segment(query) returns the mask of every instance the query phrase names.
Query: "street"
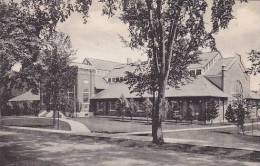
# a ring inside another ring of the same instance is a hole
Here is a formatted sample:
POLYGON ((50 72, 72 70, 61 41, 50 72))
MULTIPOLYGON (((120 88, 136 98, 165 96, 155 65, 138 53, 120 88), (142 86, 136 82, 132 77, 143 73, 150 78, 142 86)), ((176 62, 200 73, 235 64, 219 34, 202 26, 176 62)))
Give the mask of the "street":
POLYGON ((188 165, 213 166, 217 165, 226 166, 230 165, 243 166, 250 166, 259 165, 259 163, 249 162, 244 162, 231 159, 224 159, 218 156, 179 152, 171 150, 166 150, 154 148, 147 146, 141 147, 125 143, 110 142, 103 140, 97 140, 90 138, 78 136, 74 136, 43 133, 25 133, 10 131, 0 131, 0 165, 3 166, 76 166, 114 166, 118 165, 122 166, 141 165, 151 166, 166 165, 190 166, 188 165))

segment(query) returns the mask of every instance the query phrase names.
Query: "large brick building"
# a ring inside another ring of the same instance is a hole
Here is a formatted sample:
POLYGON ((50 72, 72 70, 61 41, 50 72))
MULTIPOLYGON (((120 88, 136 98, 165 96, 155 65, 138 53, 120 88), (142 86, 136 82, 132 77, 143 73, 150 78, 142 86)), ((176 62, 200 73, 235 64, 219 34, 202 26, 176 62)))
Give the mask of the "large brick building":
MULTIPOLYGON (((185 116, 188 109, 192 110, 195 119, 199 120, 205 113, 205 109, 207 109, 207 102, 212 99, 218 102, 219 115, 216 121, 219 122, 223 122, 226 108, 229 103, 237 97, 242 97, 253 103, 259 101, 260 97, 258 93, 252 93, 250 89, 250 78, 244 66, 240 55, 236 55, 233 57, 223 58, 222 55, 216 52, 212 52, 208 53, 203 53, 199 56, 201 61, 197 64, 193 64, 188 67, 191 75, 196 75, 196 79, 176 89, 174 88, 168 87, 166 91, 166 96, 171 105, 171 111, 172 111, 180 116, 185 116)), ((91 58, 87 58, 81 63, 73 63, 72 65, 77 66, 77 78, 76 83, 72 89, 67 93, 68 97, 74 100, 74 103, 78 103, 82 106, 77 109, 75 105, 73 112, 75 116, 86 116, 93 113, 97 114, 112 115, 116 112, 115 103, 122 94, 128 99, 133 98, 137 103, 141 103, 146 97, 151 97, 149 93, 139 96, 134 93, 130 93, 128 86, 121 82, 124 80, 126 70, 127 71, 133 71, 135 68, 135 63, 132 63, 128 58, 128 62, 124 64, 115 62, 107 61, 91 58)))

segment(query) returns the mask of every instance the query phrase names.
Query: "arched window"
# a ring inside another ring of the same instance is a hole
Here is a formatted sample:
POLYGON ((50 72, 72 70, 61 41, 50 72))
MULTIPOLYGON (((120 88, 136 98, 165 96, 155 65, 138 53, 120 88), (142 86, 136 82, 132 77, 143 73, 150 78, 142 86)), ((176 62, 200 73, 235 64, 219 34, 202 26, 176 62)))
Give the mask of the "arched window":
POLYGON ((232 95, 237 98, 242 98, 243 96, 243 87, 241 81, 237 80, 234 84, 233 89, 233 94, 232 95))

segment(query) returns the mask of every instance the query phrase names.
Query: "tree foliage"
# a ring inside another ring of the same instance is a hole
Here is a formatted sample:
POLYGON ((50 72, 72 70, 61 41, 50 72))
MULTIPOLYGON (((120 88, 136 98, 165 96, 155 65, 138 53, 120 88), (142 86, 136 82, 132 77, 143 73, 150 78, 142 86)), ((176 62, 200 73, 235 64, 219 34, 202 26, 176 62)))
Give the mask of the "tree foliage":
POLYGON ((214 100, 209 100, 211 101, 207 102, 206 115, 206 119, 207 121, 211 121, 212 123, 212 120, 216 119, 218 116, 218 105, 216 101, 214 100))
POLYGON ((35 64, 38 54, 42 47, 40 38, 38 38, 35 25, 30 21, 30 16, 25 13, 21 11, 17 4, 11 2, 7 3, 3 1, 0 1, 0 79, 0 103, 1 107, 5 105, 11 96, 12 89, 16 88, 23 89, 24 87, 31 88, 36 94, 37 90, 37 81, 38 77, 37 73, 34 73, 32 69, 37 69, 40 67, 35 64), (15 67, 21 68, 14 70, 15 67))
POLYGON ((72 56, 76 53, 72 48, 70 38, 65 34, 60 32, 56 32, 51 35, 46 42, 46 46, 43 50, 40 58, 38 63, 41 63, 42 68, 41 73, 41 87, 43 87, 43 91, 45 92, 48 99, 46 104, 52 103, 52 109, 54 112, 54 116, 57 110, 59 110, 62 105, 63 97, 64 93, 66 94, 67 91, 73 89, 73 85, 75 85, 76 81, 76 76, 77 68, 73 66, 70 66, 72 56))
POLYGON ((229 22, 233 18, 232 11, 235 1, 233 0, 213 0, 211 11, 211 21, 212 25, 210 30, 206 29, 205 16, 206 10, 209 6, 210 2, 203 0, 123 0, 119 1, 109 0, 101 0, 104 5, 103 12, 111 16, 115 15, 117 11, 121 9, 121 14, 120 19, 128 25, 130 36, 128 43, 129 47, 139 49, 145 50, 148 60, 145 67, 136 73, 130 75, 129 85, 134 91, 142 93, 146 90, 156 90, 158 95, 153 114, 153 126, 152 128, 153 142, 157 144, 163 143, 163 139, 158 136, 162 129, 160 112, 165 110, 159 107, 161 102, 163 102, 165 97, 165 91, 168 86, 176 87, 181 84, 190 76, 187 68, 190 64, 199 62, 198 55, 200 50, 208 48, 212 50, 216 50, 216 46, 214 36, 219 30, 227 27, 229 22), (137 79, 131 79, 135 77, 136 75, 137 79))
POLYGON ((255 75, 259 73, 260 73, 260 51, 254 50, 252 50, 249 54, 248 60, 251 62, 251 69, 250 67, 249 72, 255 75))
POLYGON ((228 122, 235 124, 242 133, 244 133, 244 129, 245 119, 249 117, 250 116, 250 112, 245 108, 245 103, 240 101, 241 102, 233 102, 232 105, 230 104, 227 109, 225 114, 225 118, 226 118, 228 122))

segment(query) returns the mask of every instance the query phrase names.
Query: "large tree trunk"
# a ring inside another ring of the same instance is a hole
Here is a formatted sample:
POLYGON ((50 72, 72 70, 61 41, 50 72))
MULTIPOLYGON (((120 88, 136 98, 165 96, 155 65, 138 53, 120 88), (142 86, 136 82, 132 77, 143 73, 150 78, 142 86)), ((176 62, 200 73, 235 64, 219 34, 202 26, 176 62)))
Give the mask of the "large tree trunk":
POLYGON ((161 103, 163 103, 165 99, 165 91, 167 83, 166 79, 162 79, 164 80, 160 81, 158 95, 158 97, 155 104, 156 104, 153 110, 152 117, 152 129, 153 143, 158 144, 163 144, 164 142, 162 129, 163 111, 164 111, 162 106, 161 108, 161 103))

